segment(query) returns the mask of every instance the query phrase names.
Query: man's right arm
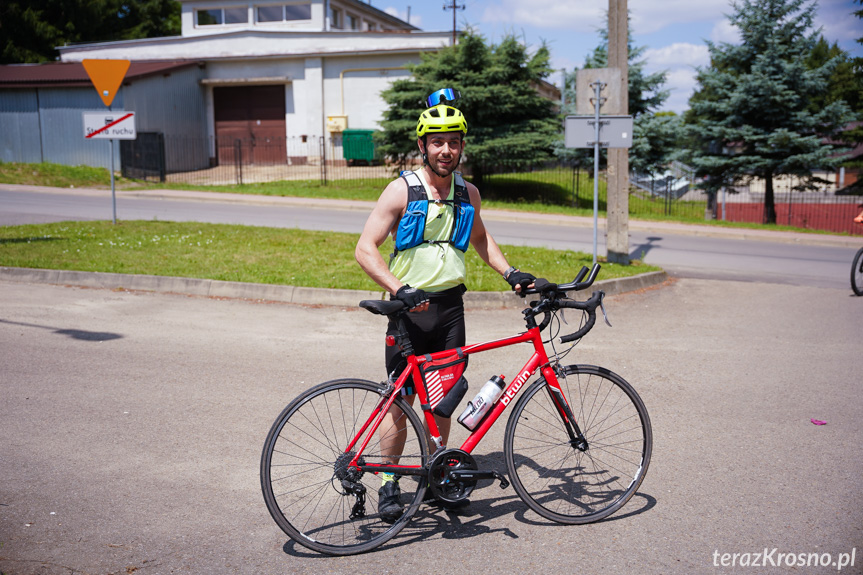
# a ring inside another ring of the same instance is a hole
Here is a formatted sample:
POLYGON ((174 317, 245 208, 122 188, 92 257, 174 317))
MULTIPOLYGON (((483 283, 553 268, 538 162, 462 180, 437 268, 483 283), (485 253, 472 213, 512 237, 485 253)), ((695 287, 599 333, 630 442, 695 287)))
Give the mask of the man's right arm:
POLYGON ((382 193, 375 207, 367 220, 355 251, 355 258, 363 270, 380 286, 391 294, 395 294, 403 284, 396 276, 391 273, 378 249, 384 242, 406 206, 407 192, 407 186, 404 179, 400 178, 390 183, 382 193))

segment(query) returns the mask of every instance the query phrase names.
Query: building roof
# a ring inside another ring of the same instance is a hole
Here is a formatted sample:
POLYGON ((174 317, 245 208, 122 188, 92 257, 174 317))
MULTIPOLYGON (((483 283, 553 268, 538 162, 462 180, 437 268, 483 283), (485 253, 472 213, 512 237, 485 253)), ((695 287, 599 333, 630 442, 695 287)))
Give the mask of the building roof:
POLYGON ((250 60, 280 58, 300 58, 347 55, 415 53, 438 50, 449 44, 451 33, 408 32, 404 31, 352 32, 340 30, 335 32, 237 29, 218 33, 181 37, 167 37, 72 45, 58 47, 62 61, 69 62, 88 58, 99 59, 124 59, 144 61, 187 61, 250 60))
MULTIPOLYGON (((0 65, 0 88, 25 88, 63 86, 68 87, 91 86, 91 82, 86 71, 80 62, 50 62, 52 63, 0 65)), ((168 74, 173 71, 201 64, 197 61, 186 60, 184 61, 132 61, 125 77, 125 82, 150 76, 168 74)))

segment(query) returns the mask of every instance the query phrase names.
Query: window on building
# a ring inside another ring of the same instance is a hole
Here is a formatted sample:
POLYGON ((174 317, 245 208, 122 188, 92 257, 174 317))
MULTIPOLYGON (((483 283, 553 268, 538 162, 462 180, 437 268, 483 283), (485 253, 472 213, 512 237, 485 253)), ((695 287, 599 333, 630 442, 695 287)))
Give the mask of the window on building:
POLYGON ((198 26, 204 26, 230 24, 240 24, 248 22, 248 12, 246 7, 233 7, 231 8, 224 8, 200 10, 196 11, 197 17, 196 21, 198 26))
POLYGON ((349 26, 351 30, 359 30, 360 26, 360 20, 357 16, 351 15, 348 16, 349 26))
POLYGON ((367 25, 367 30, 370 31, 376 31, 377 27, 376 23, 372 22, 368 22, 367 25))
POLYGON ((210 10, 197 10, 197 23, 199 26, 212 25, 218 25, 223 23, 223 11, 220 9, 214 9, 210 10))
POLYGON ((294 4, 285 6, 285 20, 311 20, 311 3, 307 3, 305 4, 294 4))
POLYGON ((335 8, 331 8, 330 20, 330 24, 331 28, 334 28, 338 29, 342 28, 341 12, 335 8))
POLYGON ((259 6, 257 9, 257 22, 277 22, 283 20, 283 6, 259 6))
POLYGON ((237 7, 233 8, 224 8, 224 20, 225 24, 239 24, 248 22, 248 9, 245 7, 237 7))
POLYGON ((257 22, 279 22, 286 21, 307 20, 311 20, 311 3, 306 3, 302 4, 293 4, 273 6, 257 6, 257 22))

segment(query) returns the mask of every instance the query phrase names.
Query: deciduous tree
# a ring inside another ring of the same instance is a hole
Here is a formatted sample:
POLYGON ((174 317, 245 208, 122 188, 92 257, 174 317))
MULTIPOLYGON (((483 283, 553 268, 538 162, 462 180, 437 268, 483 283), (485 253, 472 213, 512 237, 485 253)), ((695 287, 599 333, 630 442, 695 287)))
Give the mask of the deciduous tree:
POLYGON ((95 42, 154 37, 179 34, 181 5, 175 0, 3 0, 0 4, 0 64, 21 63, 34 63, 52 61, 59 57, 56 47, 75 42, 95 42))

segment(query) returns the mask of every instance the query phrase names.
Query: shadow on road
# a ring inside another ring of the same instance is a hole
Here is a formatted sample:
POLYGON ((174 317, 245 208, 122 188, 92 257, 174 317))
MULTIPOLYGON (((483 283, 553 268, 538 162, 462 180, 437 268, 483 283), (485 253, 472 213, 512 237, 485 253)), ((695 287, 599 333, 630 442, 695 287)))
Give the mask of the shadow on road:
MULTIPOLYGON (((508 526, 499 527, 501 522, 506 523, 508 515, 515 519, 515 524, 522 524, 565 529, 566 525, 547 520, 533 513, 521 499, 510 490, 507 495, 498 498, 474 499, 469 507, 457 510, 446 510, 433 505, 423 505, 406 526, 394 539, 373 551, 395 549, 422 542, 437 535, 446 540, 459 540, 499 532, 512 539, 519 539, 519 534, 508 526)), ((657 505, 657 499, 643 492, 637 492, 621 511, 596 523, 604 523, 626 519, 648 511, 657 505)), ((310 551, 289 539, 283 546, 284 553, 294 557, 312 558, 316 557, 325 558, 329 556, 310 551)), ((500 491, 495 484, 489 487, 490 492, 500 491)), ((481 491, 474 491, 475 496, 481 491)))
POLYGON ((85 341, 105 341, 123 338, 121 334, 109 332, 96 332, 74 329, 59 329, 54 327, 41 325, 17 322, 0 319, 0 323, 50 330, 57 334, 69 336, 70 338, 85 341))

